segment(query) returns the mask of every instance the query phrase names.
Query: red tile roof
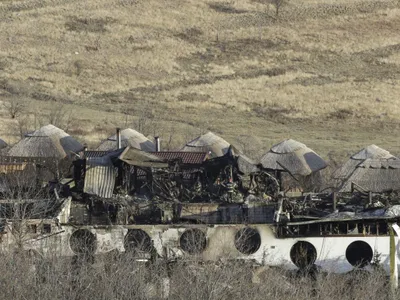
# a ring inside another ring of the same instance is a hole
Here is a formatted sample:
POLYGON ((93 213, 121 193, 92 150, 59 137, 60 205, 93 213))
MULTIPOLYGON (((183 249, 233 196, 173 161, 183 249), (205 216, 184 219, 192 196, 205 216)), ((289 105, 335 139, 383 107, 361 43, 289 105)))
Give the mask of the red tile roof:
POLYGON ((200 164, 210 157, 209 156, 207 152, 193 152, 173 151, 162 151, 158 152, 152 152, 152 154, 164 159, 169 160, 178 159, 176 158, 181 158, 183 163, 186 164, 200 164))

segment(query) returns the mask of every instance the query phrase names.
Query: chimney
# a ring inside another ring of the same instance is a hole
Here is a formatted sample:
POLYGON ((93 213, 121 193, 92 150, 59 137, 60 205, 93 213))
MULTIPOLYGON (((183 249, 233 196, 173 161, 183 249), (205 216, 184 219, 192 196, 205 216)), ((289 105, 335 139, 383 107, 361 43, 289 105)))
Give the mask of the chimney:
POLYGON ((117 149, 120 149, 121 147, 121 130, 120 128, 116 128, 116 137, 117 149))
POLYGON ((161 150, 160 143, 160 139, 157 135, 155 138, 155 140, 156 152, 160 152, 161 150))

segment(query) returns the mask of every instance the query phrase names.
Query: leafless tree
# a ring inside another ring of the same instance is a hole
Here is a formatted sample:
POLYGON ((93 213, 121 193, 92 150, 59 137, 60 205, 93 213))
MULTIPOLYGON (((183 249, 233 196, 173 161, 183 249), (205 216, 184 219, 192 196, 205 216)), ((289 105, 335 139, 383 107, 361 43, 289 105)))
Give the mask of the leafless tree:
POLYGON ((256 160, 259 159, 262 154, 262 142, 257 137, 250 135, 240 135, 235 138, 235 143, 243 153, 251 158, 256 160))
POLYGON ((287 2, 287 0, 267 0, 274 6, 275 10, 275 14, 277 18, 278 18, 281 7, 285 5, 287 2))
POLYGON ((268 5, 271 4, 274 6, 275 10, 275 14, 276 18, 278 18, 280 10, 289 0, 257 0, 257 2, 261 3, 266 5, 267 9, 267 13, 268 11, 268 5))
POLYGON ((3 105, 6 110, 12 119, 14 119, 21 115, 23 112, 25 108, 25 104, 23 100, 22 99, 18 99, 14 97, 13 98, 7 99, 4 102, 3 100, 3 105))
POLYGON ((50 199, 50 195, 48 191, 40 187, 38 183, 37 177, 33 175, 36 171, 34 165, 28 165, 21 171, 15 171, 12 173, 2 175, 0 179, 0 219, 5 220, 7 229, 12 235, 17 249, 22 249, 26 241, 30 239, 32 233, 36 233, 37 227, 42 225, 38 220, 43 219, 49 211, 55 208, 56 203, 50 199), (34 223, 31 222, 35 219, 34 223))
POLYGON ((52 106, 48 112, 39 117, 39 125, 42 126, 49 124, 51 124, 64 130, 68 131, 72 124, 74 120, 73 115, 74 113, 72 109, 68 109, 66 106, 61 104, 62 105, 56 105, 52 106))

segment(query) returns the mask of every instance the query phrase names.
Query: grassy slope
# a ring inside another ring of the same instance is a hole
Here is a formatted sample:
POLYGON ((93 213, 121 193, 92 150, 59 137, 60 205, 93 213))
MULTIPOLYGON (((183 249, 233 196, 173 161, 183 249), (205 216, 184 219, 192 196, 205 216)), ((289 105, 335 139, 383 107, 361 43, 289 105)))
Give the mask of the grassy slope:
MULTIPOLYGON (((302 0, 290 3, 282 8, 279 19, 275 20, 273 8, 255 1, 153 0, 106 0, 86 1, 44 0, 10 1, 0 0, 0 99, 21 98, 28 103, 27 113, 44 114, 61 103, 69 103, 64 109, 73 110, 74 121, 69 128, 70 132, 94 145, 117 126, 125 126, 137 121, 137 117, 145 111, 149 118, 160 120, 147 125, 144 133, 166 136, 173 132, 173 144, 178 145, 207 129, 211 129, 230 141, 243 144, 249 149, 248 141, 265 151, 274 143, 288 137, 300 140, 324 155, 344 156, 368 144, 375 143, 395 153, 400 153, 397 141, 399 136, 400 50, 400 10, 394 1, 338 1, 333 4, 329 1, 302 0)), ((0 135, 9 141, 15 140, 15 120, 10 120, 3 110, 0 135)))

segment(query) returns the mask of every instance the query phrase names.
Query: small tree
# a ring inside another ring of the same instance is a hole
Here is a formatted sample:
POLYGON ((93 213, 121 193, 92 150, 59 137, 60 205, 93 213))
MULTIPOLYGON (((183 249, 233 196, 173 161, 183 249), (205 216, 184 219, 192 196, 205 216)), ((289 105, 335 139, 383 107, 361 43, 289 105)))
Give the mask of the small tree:
POLYGON ((12 98, 10 99, 6 99, 3 103, 3 105, 6 110, 12 119, 14 119, 21 115, 25 108, 25 103, 20 99, 12 98))
POLYGON ((282 6, 286 4, 287 0, 269 0, 269 1, 275 8, 275 14, 277 18, 279 15, 280 10, 282 6))
POLYGON ((274 6, 275 10, 275 14, 276 18, 278 18, 280 10, 288 1, 289 0, 258 0, 258 2, 268 5, 271 4, 274 6))
POLYGON ((36 231, 36 227, 38 220, 45 219, 46 214, 58 206, 54 199, 50 199, 49 191, 40 187, 37 180, 36 176, 32 176, 33 169, 26 167, 25 171, 19 171, 1 176, 0 181, 3 187, 0 196, 0 219, 6 220, 5 224, 14 239, 16 248, 22 250, 26 242, 31 239, 31 234, 36 231), (30 223, 32 219, 36 220, 36 223, 30 223), (35 229, 33 232, 33 225, 35 229))
POLYGON ((40 117, 39 121, 39 125, 42 126, 49 124, 51 124, 62 129, 66 131, 68 131, 71 126, 73 123, 74 119, 73 115, 74 113, 72 109, 68 109, 66 106, 61 104, 62 105, 55 105, 51 107, 49 111, 41 116, 40 117))

